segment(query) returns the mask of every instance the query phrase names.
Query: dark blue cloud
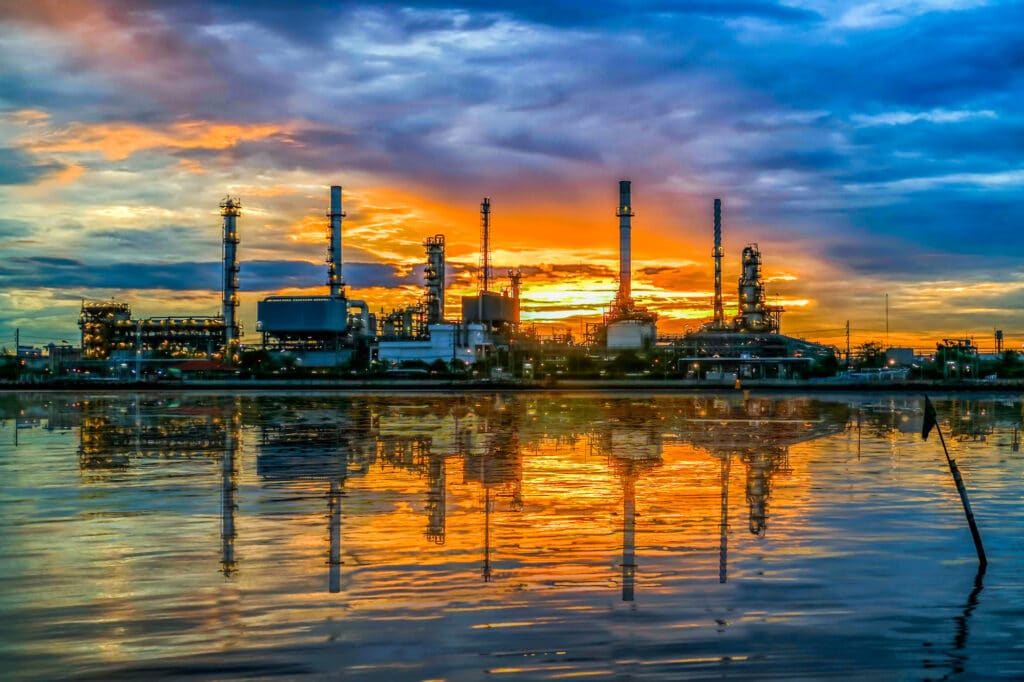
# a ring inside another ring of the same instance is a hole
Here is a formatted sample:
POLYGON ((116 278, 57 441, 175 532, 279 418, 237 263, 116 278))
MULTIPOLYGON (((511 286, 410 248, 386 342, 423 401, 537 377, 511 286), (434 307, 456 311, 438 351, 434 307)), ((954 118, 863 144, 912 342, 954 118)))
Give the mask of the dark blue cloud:
MULTIPOLYGON (((219 291, 221 287, 221 262, 140 263, 132 262, 97 264, 72 259, 36 256, 9 258, 0 263, 0 286, 76 289, 156 289, 176 291, 206 290, 219 291)), ((308 288, 322 286, 326 289, 326 266, 302 261, 243 261, 240 265, 240 283, 242 291, 269 291, 285 288, 308 288)), ((406 271, 394 265, 356 262, 344 264, 343 272, 346 283, 355 288, 419 285, 423 283, 422 267, 406 271)))
MULTIPOLYGON (((326 267, 321 264, 315 264, 303 261, 248 261, 241 264, 242 289, 249 291, 264 291, 289 287, 307 288, 321 286, 326 287, 326 267)), ((393 287, 409 285, 419 285, 423 284, 422 267, 406 272, 395 266, 381 263, 368 263, 355 262, 343 264, 343 278, 348 286, 357 288, 378 287, 393 287)))
POLYGON ((0 147, 0 185, 13 185, 33 183, 42 177, 61 169, 62 165, 54 163, 40 162, 19 149, 8 147, 0 147))
POLYGON ((916 277, 928 273, 956 272, 961 277, 972 271, 989 278, 1000 272, 1005 276, 1017 276, 1024 268, 1018 256, 1024 249, 1024 235, 1019 228, 1024 222, 1024 209, 1016 191, 988 192, 950 188, 937 189, 916 193, 902 200, 883 205, 851 209, 848 213, 851 223, 865 236, 859 255, 841 246, 832 246, 830 257, 866 274, 885 272, 894 276, 916 277), (922 253, 933 254, 935 258, 917 256, 922 253), (899 267, 889 268, 894 261, 900 263, 899 267))
MULTIPOLYGON (((406 12, 407 16, 400 26, 406 34, 485 26, 491 25, 493 15, 507 15, 528 21, 559 28, 605 26, 629 26, 641 20, 664 20, 671 17, 755 18, 784 24, 813 22, 822 19, 819 14, 810 10, 768 0, 688 0, 684 2, 634 2, 627 0, 607 0, 601 3, 581 2, 577 0, 538 0, 519 2, 492 2, 485 0, 408 0, 404 2, 380 2, 373 5, 397 13, 406 12), (470 19, 437 12, 470 12, 470 19)), ((216 18, 237 18, 240 11, 244 11, 246 21, 256 22, 294 41, 325 41, 356 10, 365 9, 367 4, 353 0, 309 1, 302 3, 300 10, 273 0, 255 0, 243 3, 232 0, 109 0, 109 5, 125 13, 137 15, 162 14, 187 24, 202 25, 216 18)))
POLYGON ((0 239, 7 239, 25 237, 32 234, 34 226, 30 223, 22 220, 0 219, 0 239))

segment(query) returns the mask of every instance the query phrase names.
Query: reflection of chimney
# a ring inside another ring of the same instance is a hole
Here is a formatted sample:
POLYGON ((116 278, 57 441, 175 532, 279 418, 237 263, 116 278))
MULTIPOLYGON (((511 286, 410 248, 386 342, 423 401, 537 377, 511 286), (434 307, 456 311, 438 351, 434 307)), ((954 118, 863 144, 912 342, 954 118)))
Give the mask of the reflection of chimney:
POLYGON ((619 187, 620 201, 616 214, 619 218, 619 288, 617 298, 620 306, 626 305, 631 297, 631 219, 634 215, 631 204, 631 180, 620 180, 619 187))
POLYGON ((623 506, 624 510, 623 517, 623 545, 622 568, 622 601, 634 601, 636 565, 635 560, 635 476, 627 475, 623 481, 624 485, 623 506))
POLYGON ((731 458, 728 454, 722 456, 721 463, 721 501, 720 534, 719 579, 720 583, 727 583, 728 528, 728 494, 729 474, 731 458))
POLYGON ((342 209, 342 186, 330 186, 330 210, 328 215, 330 222, 330 240, 328 256, 328 281, 330 297, 339 297, 344 295, 344 282, 342 274, 342 218, 346 215, 342 209))
POLYGON ((341 563, 340 552, 341 506, 341 484, 339 480, 333 478, 330 483, 329 504, 329 533, 330 539, 329 562, 329 593, 340 593, 340 567, 341 563))
POLYGON ((484 582, 490 582, 492 577, 492 573, 490 557, 490 510, 491 506, 490 497, 490 488, 485 486, 485 518, 484 551, 484 558, 482 572, 484 582))

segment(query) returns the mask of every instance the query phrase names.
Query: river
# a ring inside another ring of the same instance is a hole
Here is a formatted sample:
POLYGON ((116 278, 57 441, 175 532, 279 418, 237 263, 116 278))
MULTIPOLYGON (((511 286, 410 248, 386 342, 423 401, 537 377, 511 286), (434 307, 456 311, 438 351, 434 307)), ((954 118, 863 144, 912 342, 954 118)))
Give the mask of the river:
POLYGON ((922 397, 891 394, 800 395, 732 392, 719 394, 569 393, 476 394, 66 393, 0 396, 0 671, 5 678, 339 678, 356 680, 747 679, 1024 679, 1024 457, 1019 450, 1022 402, 1017 395, 946 395, 934 401, 950 454, 960 465, 990 562, 983 574, 938 437, 921 440, 922 397))

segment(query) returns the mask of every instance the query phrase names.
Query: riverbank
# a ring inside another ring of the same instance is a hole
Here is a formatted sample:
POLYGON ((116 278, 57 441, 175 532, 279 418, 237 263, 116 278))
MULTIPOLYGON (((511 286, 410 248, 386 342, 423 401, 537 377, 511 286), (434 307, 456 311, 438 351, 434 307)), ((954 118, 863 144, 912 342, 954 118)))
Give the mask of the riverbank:
POLYGON ((735 384, 689 380, 665 379, 566 379, 534 381, 518 381, 430 379, 398 379, 386 377, 368 377, 325 380, 300 379, 196 380, 169 382, 72 381, 63 382, 0 384, 0 392, 45 391, 216 391, 231 392, 276 391, 407 392, 479 392, 512 391, 518 392, 579 391, 717 392, 754 389, 787 392, 886 392, 909 393, 936 392, 1024 392, 1024 381, 1008 380, 961 382, 935 381, 886 382, 823 380, 748 381, 735 384))

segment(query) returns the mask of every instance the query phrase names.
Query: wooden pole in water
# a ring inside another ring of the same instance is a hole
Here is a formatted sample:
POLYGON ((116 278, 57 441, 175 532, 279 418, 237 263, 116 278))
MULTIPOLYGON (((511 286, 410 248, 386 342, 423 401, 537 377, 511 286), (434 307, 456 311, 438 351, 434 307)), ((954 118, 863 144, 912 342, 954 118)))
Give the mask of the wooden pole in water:
POLYGON ((959 469, 954 459, 950 457, 943 435, 937 421, 935 410, 929 398, 925 395, 925 414, 922 436, 925 441, 933 425, 938 433, 952 475, 963 506, 978 556, 980 569, 984 570, 987 565, 987 559, 983 547, 982 542, 959 469))

